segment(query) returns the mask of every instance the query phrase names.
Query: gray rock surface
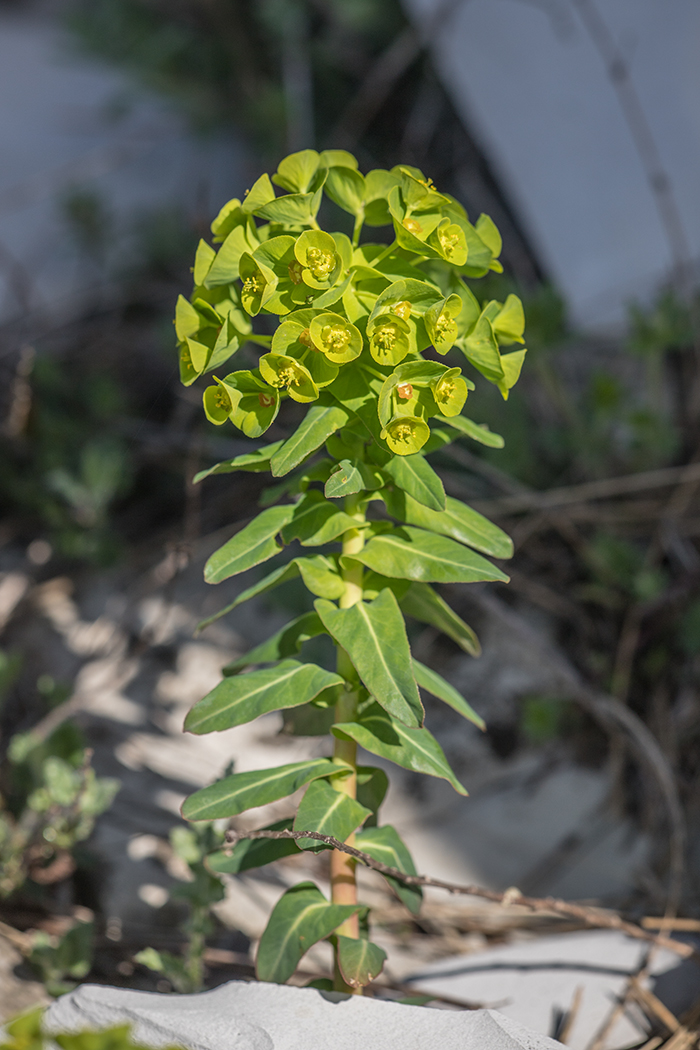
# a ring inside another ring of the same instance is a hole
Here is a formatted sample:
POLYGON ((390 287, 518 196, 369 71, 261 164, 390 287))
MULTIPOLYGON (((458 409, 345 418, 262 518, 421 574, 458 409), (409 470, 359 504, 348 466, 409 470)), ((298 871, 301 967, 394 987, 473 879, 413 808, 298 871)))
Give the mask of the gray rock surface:
POLYGON ((198 995, 162 995, 86 984, 55 1002, 48 1011, 47 1026, 52 1031, 76 1031, 89 1026, 104 1027, 131 1020, 138 1039, 155 1048, 178 1042, 191 1050, 328 1050, 329 1045, 338 1050, 427 1050, 431 1047, 441 1050, 554 1050, 562 1044, 530 1032, 508 1018, 489 1010, 462 1012, 425 1009, 357 997, 344 997, 311 989, 250 982, 232 982, 198 995))

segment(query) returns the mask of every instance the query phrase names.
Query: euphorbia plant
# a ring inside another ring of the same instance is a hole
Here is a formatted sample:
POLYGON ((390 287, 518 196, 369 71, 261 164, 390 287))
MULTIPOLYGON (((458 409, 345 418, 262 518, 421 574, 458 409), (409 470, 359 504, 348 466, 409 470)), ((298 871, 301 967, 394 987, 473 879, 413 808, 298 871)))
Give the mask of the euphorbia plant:
MULTIPOLYGON (((192 300, 179 298, 176 321, 183 383, 211 372, 214 382, 204 390, 204 411, 213 424, 232 423, 253 440, 267 432, 286 397, 309 407, 294 434, 212 467, 197 478, 237 471, 266 471, 285 480, 272 494, 277 499, 208 559, 204 578, 213 584, 263 564, 291 543, 300 544, 293 557, 248 587, 221 614, 298 576, 315 599, 310 610, 224 669, 223 681, 191 709, 185 729, 198 734, 227 729, 284 708, 299 733, 331 732, 332 754, 255 772, 234 773, 189 797, 182 812, 191 821, 228 818, 306 789, 295 818, 271 826, 331 835, 402 871, 414 872, 410 856, 394 827, 377 822, 388 781, 383 769, 357 763, 357 747, 407 769, 447 780, 459 794, 467 794, 424 722, 420 688, 451 706, 459 715, 481 725, 471 707, 443 678, 411 656, 404 616, 432 625, 474 656, 479 652, 475 635, 431 585, 508 580, 485 556, 508 558, 513 550, 508 536, 478 513, 447 495, 426 456, 462 435, 498 448, 503 440, 461 413, 473 383, 459 368, 439 359, 457 347, 476 374, 497 385, 505 399, 520 373, 525 349, 501 353, 499 344, 523 343, 523 310, 517 297, 480 304, 464 280, 499 270, 500 235, 487 215, 471 225, 462 206, 410 166, 360 173, 355 158, 343 151, 304 151, 285 158, 272 178, 262 175, 243 199, 226 203, 212 225, 216 248, 202 241, 197 249, 192 300), (323 193, 354 218, 353 236, 320 230, 317 218, 323 193), (329 637, 337 648, 335 671, 303 660, 302 645, 321 634, 329 637), (224 365, 247 342, 262 348, 257 367, 225 372, 224 365), (393 226, 393 243, 359 242, 366 227, 393 226), (254 319, 263 313, 280 319, 272 335, 254 333, 254 319)), ((330 854, 331 901, 310 881, 283 893, 262 936, 257 957, 258 978, 284 983, 310 945, 329 937, 335 947, 335 988, 359 990, 380 972, 385 953, 368 939, 367 909, 358 902, 353 858, 335 849, 330 854)), ((248 840, 208 858, 213 871, 239 872, 306 849, 326 848, 316 840, 248 840)), ((395 882, 392 887, 411 911, 420 909, 420 891, 395 882)))

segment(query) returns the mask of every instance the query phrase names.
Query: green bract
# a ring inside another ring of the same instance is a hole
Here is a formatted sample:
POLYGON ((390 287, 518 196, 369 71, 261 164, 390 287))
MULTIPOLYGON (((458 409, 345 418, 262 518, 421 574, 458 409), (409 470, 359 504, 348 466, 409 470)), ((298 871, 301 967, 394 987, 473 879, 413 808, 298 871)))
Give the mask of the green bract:
MULTIPOLYGON (((327 851, 308 831, 350 843, 401 872, 416 873, 409 852, 394 828, 378 819, 388 780, 382 769, 357 766, 357 746, 414 773, 441 778, 462 795, 466 791, 424 721, 427 693, 479 727, 484 724, 451 684, 412 656, 405 617, 442 632, 473 657, 481 651, 475 634, 432 585, 507 582, 504 572, 488 558, 509 558, 513 546, 503 532, 477 512, 449 496, 428 457, 452 440, 470 440, 498 449, 504 440, 483 424, 461 414, 474 378, 494 384, 506 400, 524 365, 525 347, 502 353, 500 346, 523 342, 524 316, 518 297, 480 302, 465 281, 500 269, 501 236, 487 215, 472 224, 462 206, 412 166, 360 173, 355 158, 343 150, 303 150, 284 159, 271 180, 263 174, 247 194, 226 204, 212 224, 213 242, 201 241, 196 253, 192 296, 178 299, 175 323, 183 384, 202 383, 205 415, 217 427, 229 421, 251 439, 263 436, 288 398, 306 407, 291 433, 284 412, 269 442, 201 471, 194 480, 239 471, 268 472, 280 482, 265 492, 265 509, 210 556, 204 578, 213 585, 250 570, 253 574, 231 604, 209 616, 200 629, 239 605, 296 579, 310 592, 307 610, 225 668, 223 681, 193 707, 185 723, 191 733, 219 732, 284 709, 286 730, 303 735, 332 734, 321 756, 271 769, 233 773, 192 795, 182 809, 188 821, 217 821, 304 791, 295 819, 272 824, 271 831, 291 831, 298 839, 242 840, 230 854, 220 850, 210 857, 211 870, 234 873, 306 850, 327 851), (322 194, 352 218, 353 235, 318 228, 322 194), (336 667, 318 666, 306 646, 321 637, 336 648, 336 667), (222 375, 222 364, 246 344, 258 365, 222 375), (363 229, 385 225, 394 231, 391 245, 362 238, 363 229), (213 384, 199 378, 215 371, 213 384)), ((336 954, 335 988, 356 991, 380 973, 385 953, 366 936, 366 909, 357 901, 353 863, 343 851, 330 850, 330 899, 311 882, 292 887, 280 896, 260 942, 256 970, 261 980, 285 982, 312 943, 330 937, 336 954)), ((420 910, 421 892, 391 876, 386 881, 411 913, 420 910)))

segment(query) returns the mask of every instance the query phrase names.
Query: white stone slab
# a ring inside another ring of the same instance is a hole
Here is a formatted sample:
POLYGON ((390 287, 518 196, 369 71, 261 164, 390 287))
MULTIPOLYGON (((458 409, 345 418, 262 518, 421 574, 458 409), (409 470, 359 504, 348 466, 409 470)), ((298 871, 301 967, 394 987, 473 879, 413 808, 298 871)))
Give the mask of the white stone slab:
POLYGON ((411 1007, 359 997, 343 997, 310 989, 251 982, 232 982, 199 995, 163 995, 87 984, 56 1001, 48 1010, 47 1025, 51 1031, 76 1031, 88 1027, 105 1027, 126 1021, 134 1022, 136 1038, 155 1048, 178 1042, 191 1050, 329 1050, 460 1050, 557 1050, 562 1044, 530 1032, 504 1016, 488 1010, 462 1012, 411 1007))

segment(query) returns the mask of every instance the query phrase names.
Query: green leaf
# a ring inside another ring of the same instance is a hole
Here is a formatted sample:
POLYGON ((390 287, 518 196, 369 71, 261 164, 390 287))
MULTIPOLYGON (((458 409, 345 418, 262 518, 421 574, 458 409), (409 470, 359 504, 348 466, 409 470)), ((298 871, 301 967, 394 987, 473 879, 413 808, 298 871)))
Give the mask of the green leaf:
POLYGON ((294 513, 282 530, 282 539, 287 545, 297 538, 303 546, 319 546, 334 540, 349 529, 357 527, 358 522, 325 498, 322 493, 316 490, 310 490, 294 508, 294 513))
POLYGON ((205 240, 200 239, 196 253, 193 273, 195 286, 202 286, 213 261, 216 256, 216 251, 205 240))
POLYGON ((508 577, 484 558, 450 539, 409 526, 405 526, 373 537, 362 551, 352 556, 369 568, 386 575, 420 582, 463 583, 491 580, 508 583, 508 577))
POLYGON ((309 612, 298 616, 265 641, 252 649, 243 656, 225 666, 221 672, 226 676, 231 676, 251 665, 274 662, 297 654, 304 642, 325 632, 317 613, 309 612))
POLYGON ((324 626, 335 640, 347 653, 360 678, 368 690, 390 714, 410 726, 421 726, 424 714, 410 662, 410 651, 403 618, 393 592, 386 587, 373 602, 362 601, 347 609, 338 609, 333 604, 318 598, 315 607, 324 626))
POLYGON ((509 392, 512 387, 516 384, 519 378, 527 351, 524 347, 522 350, 514 351, 502 356, 501 359, 504 375, 504 379, 497 384, 504 400, 508 400, 509 392))
POLYGON ((358 416, 373 438, 381 445, 380 426, 376 408, 377 400, 383 381, 358 368, 342 368, 338 377, 327 389, 330 394, 340 402, 343 407, 358 416))
POLYGON ((492 323, 496 335, 500 343, 506 344, 514 342, 523 342, 523 335, 525 324, 524 312, 521 300, 513 294, 509 294, 503 307, 492 323))
POLYGON ((223 243, 210 267, 205 280, 206 287, 213 288, 228 284, 238 279, 239 275, 239 265, 241 257, 244 253, 250 253, 254 248, 246 236, 246 227, 238 224, 225 238, 223 243))
POLYGON ((366 192, 365 179, 357 170, 348 167, 337 166, 330 168, 324 188, 326 193, 339 207, 353 215, 361 215, 364 209, 364 201, 366 192))
POLYGON ((209 558, 205 566, 204 575, 206 582, 213 584, 220 582, 268 560, 282 549, 274 538, 292 518, 295 510, 294 504, 278 507, 273 507, 263 511, 251 522, 238 532, 225 544, 209 558))
POLYGON ((327 481, 324 488, 324 495, 328 498, 338 498, 357 493, 364 490, 371 491, 381 488, 384 483, 380 474, 369 465, 360 460, 343 459, 339 462, 327 481))
POLYGON ((489 381, 497 383, 503 380, 504 376, 500 353, 490 320, 482 314, 473 331, 460 345, 466 357, 489 381))
POLYGON ((470 721, 484 731, 486 727, 484 721, 455 689, 437 673, 413 658, 413 670, 420 687, 447 704, 469 721, 470 721))
POLYGON ((364 938, 350 938, 338 934, 337 939, 338 966, 342 977, 346 984, 352 987, 364 987, 379 975, 387 957, 386 952, 377 945, 364 938))
POLYGON ((399 598, 401 608, 404 613, 423 623, 427 623, 444 633, 471 656, 478 657, 482 651, 475 633, 427 583, 413 583, 405 594, 399 598))
POLYGON ((313 664, 304 664, 292 659, 287 659, 273 667, 262 669, 245 674, 227 677, 191 709, 185 720, 184 727, 185 731, 200 735, 210 732, 224 730, 249 722, 266 713, 286 708, 298 706, 311 700, 326 688, 342 684, 342 678, 313 664))
POLYGON ((286 224, 294 226, 308 225, 318 209, 316 193, 297 193, 284 195, 256 209, 255 215, 272 222, 286 224))
MULTIPOLYGON (((384 825, 380 827, 364 828, 356 835, 356 848, 367 853, 374 859, 388 866, 393 867, 407 874, 416 875, 417 873, 411 854, 394 827, 390 825, 384 825)), ((419 914, 423 896, 421 886, 412 886, 390 876, 383 876, 387 881, 399 898, 414 916, 419 914)))
POLYGON ((270 467, 274 477, 284 476, 297 466, 312 453, 322 446, 331 435, 349 422, 350 415, 342 406, 335 404, 316 404, 307 413, 304 419, 293 435, 278 448, 271 458, 270 467))
POLYGON ((270 461, 275 452, 285 443, 281 440, 255 450, 218 463, 207 469, 199 472, 193 477, 193 484, 196 484, 208 477, 213 475, 231 473, 239 471, 256 472, 263 472, 269 469, 270 461))
POLYGON ((505 443, 502 436, 495 433, 491 432, 486 424, 478 424, 464 416, 459 415, 452 417, 439 417, 442 423, 446 424, 457 430, 481 444, 495 448, 503 448, 505 443))
POLYGON ((319 166, 319 155, 315 150, 307 149, 289 155, 280 162, 276 173, 272 178, 272 182, 291 193, 306 193, 319 166))
POLYGON ((233 774, 196 792, 185 801, 182 808, 183 818, 193 821, 210 820, 231 817, 252 808, 273 802, 292 794, 309 782, 320 777, 338 774, 339 765, 327 759, 320 758, 279 766, 274 768, 233 774))
POLYGON ((389 784, 387 775, 384 770, 374 767, 359 766, 357 770, 357 786, 356 791, 357 801, 370 810, 371 816, 366 819, 364 827, 375 826, 377 822, 377 814, 387 792, 389 784))
POLYGON ((332 729, 333 735, 341 739, 352 739, 366 750, 409 770, 447 780, 459 794, 467 795, 466 790, 452 771, 438 742, 427 729, 408 727, 388 716, 378 703, 373 703, 360 714, 357 722, 335 724, 332 729))
POLYGON ((419 503, 435 511, 445 511, 446 499, 442 481, 424 457, 417 454, 407 456, 391 458, 383 467, 384 472, 389 475, 396 485, 419 503))
POLYGON ((446 508, 441 513, 431 510, 417 502, 404 492, 386 490, 383 494, 389 514, 405 524, 417 526, 454 539, 486 554, 499 558, 510 558, 513 553, 513 545, 509 536, 486 518, 460 501, 450 497, 446 497, 446 508))
POLYGON ((275 906, 260 941, 256 962, 256 973, 258 980, 283 984, 292 976, 301 958, 310 947, 329 936, 341 923, 361 909, 360 905, 339 905, 329 903, 317 887, 311 882, 303 882, 286 891, 275 906))
POLYGON ((250 191, 246 192, 241 205, 243 211, 249 214, 254 212, 266 203, 275 199, 275 194, 268 175, 263 173, 254 184, 250 191))
MULTIPOLYGON (((299 806, 294 822, 294 831, 312 831, 335 838, 343 842, 371 815, 371 811, 343 792, 334 788, 326 779, 319 779, 310 784, 299 806)), ((297 839, 297 844, 300 849, 317 850, 328 848, 314 839, 297 839)))
MULTIPOLYGON (((269 839, 249 840, 243 839, 238 842, 229 853, 223 850, 216 851, 207 856, 206 865, 209 870, 215 873, 237 874, 243 871, 263 866, 288 856, 299 854, 296 841, 292 839, 269 839)), ((292 819, 285 819, 266 826, 265 831, 291 830, 292 826, 292 819)))
POLYGON ((323 555, 312 555, 294 559, 285 565, 279 567, 239 594, 235 600, 219 611, 199 623, 196 628, 197 633, 241 604, 301 575, 305 586, 313 595, 333 600, 338 598, 345 592, 345 584, 336 570, 334 562, 323 555))
POLYGON ((494 257, 499 257, 502 247, 502 238, 493 220, 487 215, 482 213, 477 221, 475 228, 480 238, 490 250, 494 257))

